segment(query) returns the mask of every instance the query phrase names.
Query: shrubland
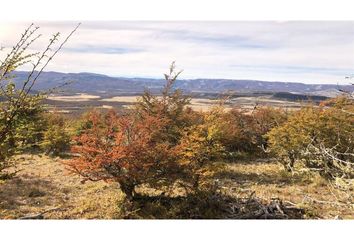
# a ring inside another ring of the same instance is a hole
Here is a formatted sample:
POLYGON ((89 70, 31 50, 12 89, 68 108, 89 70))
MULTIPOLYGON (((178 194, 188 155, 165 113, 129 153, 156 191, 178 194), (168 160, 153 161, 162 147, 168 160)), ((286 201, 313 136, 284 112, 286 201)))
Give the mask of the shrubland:
MULTIPOLYGON (((1 63, 0 70, 1 96, 0 109, 0 171, 2 172, 13 164, 14 155, 31 151, 43 152, 52 156, 69 155, 69 159, 62 161, 68 170, 82 178, 82 184, 86 181, 104 181, 116 184, 125 196, 123 217, 131 217, 143 207, 146 211, 144 216, 167 218, 222 218, 226 216, 243 217, 253 217, 243 211, 251 202, 260 216, 270 216, 268 211, 262 212, 265 208, 261 203, 252 199, 253 194, 245 201, 237 201, 221 191, 226 187, 220 185, 220 174, 224 172, 226 163, 236 163, 242 160, 251 163, 257 158, 268 159, 276 159, 290 174, 285 176, 290 179, 296 179, 296 171, 305 169, 309 173, 319 173, 327 184, 341 180, 352 185, 354 174, 354 107, 353 98, 345 95, 323 102, 319 105, 311 104, 304 105, 300 110, 288 111, 277 108, 256 106, 252 111, 245 111, 235 106, 227 111, 223 100, 206 111, 196 111, 189 107, 191 98, 175 88, 175 82, 182 71, 176 71, 173 62, 165 76, 166 84, 159 95, 146 91, 130 109, 102 111, 97 109, 87 112, 78 119, 69 120, 58 113, 49 113, 42 102, 47 93, 33 93, 32 88, 41 72, 61 47, 46 59, 59 34, 54 35, 44 53, 26 54, 26 50, 37 38, 35 34, 37 29, 31 26, 24 34, 18 43, 1 63), (31 62, 33 69, 20 87, 13 83, 14 72, 18 67, 31 62)), ((273 217, 284 217, 284 212, 276 201, 266 207, 277 212, 273 217)))
MULTIPOLYGON (((343 97, 324 102, 319 106, 311 104, 293 112, 267 107, 258 107, 248 112, 235 108, 227 111, 222 101, 207 111, 195 111, 188 107, 190 99, 174 88, 174 83, 179 73, 175 73, 173 63, 169 73, 165 74, 166 84, 160 95, 152 95, 148 90, 130 110, 119 113, 112 111, 105 113, 94 111, 86 115, 86 121, 82 119, 71 151, 79 156, 65 163, 71 171, 80 175, 86 179, 94 181, 101 180, 117 182, 126 197, 129 208, 128 212, 134 211, 134 204, 140 207, 147 204, 151 207, 151 202, 165 206, 170 200, 181 207, 193 209, 194 205, 214 206, 218 204, 224 205, 225 198, 219 198, 218 173, 222 172, 226 162, 237 162, 240 156, 270 158, 274 158, 284 165, 285 170, 296 172, 295 161, 311 172, 318 173, 330 182, 338 178, 353 179, 353 154, 353 117, 347 112, 352 110, 353 100, 343 97), (144 188, 153 189, 153 192, 143 192, 144 188), (217 202, 205 202, 211 199, 217 202)), ((207 217, 200 212, 191 211, 197 216, 207 217)), ((167 216, 172 213, 160 206, 167 216)), ((206 211, 201 206, 199 211, 206 211)))

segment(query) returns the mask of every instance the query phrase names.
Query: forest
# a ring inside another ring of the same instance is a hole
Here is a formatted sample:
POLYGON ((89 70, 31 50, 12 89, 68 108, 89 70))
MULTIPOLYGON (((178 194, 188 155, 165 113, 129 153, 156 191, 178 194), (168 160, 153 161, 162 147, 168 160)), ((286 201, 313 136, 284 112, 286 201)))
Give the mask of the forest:
POLYGON ((296 110, 257 105, 251 110, 245 110, 236 105, 226 107, 228 96, 224 94, 210 109, 197 111, 190 107, 191 97, 174 86, 181 73, 173 62, 164 75, 165 84, 160 93, 153 93, 147 90, 128 108, 106 109, 89 109, 81 116, 69 116, 56 111, 49 111, 44 101, 56 89, 40 92, 32 91, 39 76, 75 32, 76 28, 60 42, 60 34, 54 34, 43 52, 33 53, 26 50, 38 39, 37 28, 31 24, 0 64, 0 205, 0 218, 5 219, 217 219, 287 219, 354 218, 354 92, 343 91, 340 96, 323 100, 318 104, 311 101, 304 101, 301 108, 296 110), (19 85, 14 83, 14 72, 25 65, 31 66, 31 74, 19 85))

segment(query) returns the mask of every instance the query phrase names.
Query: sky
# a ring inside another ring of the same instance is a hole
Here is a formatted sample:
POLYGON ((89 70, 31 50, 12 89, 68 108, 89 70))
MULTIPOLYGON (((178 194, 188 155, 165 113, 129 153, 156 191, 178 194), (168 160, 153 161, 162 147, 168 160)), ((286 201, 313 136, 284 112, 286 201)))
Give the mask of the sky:
MULTIPOLYGON (((345 76, 354 75, 354 22, 326 21, 297 21, 293 22, 259 21, 243 22, 239 21, 229 22, 182 22, 153 22, 139 21, 135 22, 121 21, 83 21, 81 25, 61 51, 45 70, 49 71, 70 72, 89 72, 105 74, 111 76, 161 78, 172 61, 176 61, 177 68, 183 70, 181 79, 207 78, 240 79, 291 82, 346 84, 349 80, 345 80, 345 76)), ((77 22, 59 22, 35 22, 43 36, 31 46, 30 51, 38 51, 44 49, 52 33, 61 32, 61 40, 76 27, 77 22)), ((30 23, 22 22, 0 22, 0 46, 5 48, 0 53, 0 59, 19 38, 21 34, 30 23)))

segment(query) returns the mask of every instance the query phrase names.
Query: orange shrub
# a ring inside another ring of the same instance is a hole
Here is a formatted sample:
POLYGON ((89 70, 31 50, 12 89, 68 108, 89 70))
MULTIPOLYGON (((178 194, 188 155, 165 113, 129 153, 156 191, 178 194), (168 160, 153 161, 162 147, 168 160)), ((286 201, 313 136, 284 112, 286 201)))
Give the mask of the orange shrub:
POLYGON ((235 108, 228 112, 224 112, 220 117, 220 123, 222 130, 221 138, 220 140, 228 152, 244 152, 257 155, 264 152, 267 147, 267 140, 264 135, 273 128, 283 123, 286 119, 286 113, 282 110, 266 107, 268 108, 258 108, 251 113, 247 113, 235 108))
POLYGON ((166 121, 162 118, 148 116, 138 119, 131 116, 120 116, 111 110, 106 116, 96 112, 89 115, 89 120, 92 124, 91 128, 84 130, 83 133, 75 138, 76 144, 71 150, 80 155, 67 163, 71 170, 83 176, 87 179, 95 181, 99 180, 114 181, 119 183, 122 191, 125 193, 128 199, 132 199, 135 194, 135 186, 145 183, 154 186, 165 185, 174 180, 174 176, 180 171, 180 168, 175 160, 175 155, 171 146, 166 142, 160 140, 162 131, 166 126, 166 121))

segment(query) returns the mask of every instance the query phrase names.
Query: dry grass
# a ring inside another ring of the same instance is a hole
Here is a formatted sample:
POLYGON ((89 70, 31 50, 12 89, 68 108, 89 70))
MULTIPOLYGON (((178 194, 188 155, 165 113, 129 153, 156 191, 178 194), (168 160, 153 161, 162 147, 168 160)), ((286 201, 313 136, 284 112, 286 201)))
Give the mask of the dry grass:
MULTIPOLYGON (((107 219, 122 218, 120 204, 123 200, 123 195, 115 184, 100 182, 87 182, 83 185, 81 177, 69 174, 66 170, 60 159, 53 159, 46 156, 30 155, 21 155, 17 167, 18 173, 14 178, 3 181, 0 185, 0 219, 12 219, 43 212, 49 209, 55 209, 43 215, 47 219, 107 219)), ((290 202, 306 210, 306 218, 323 218, 332 219, 338 216, 345 219, 354 219, 353 201, 354 189, 344 192, 333 188, 324 180, 318 176, 304 172, 292 175, 284 171, 281 165, 276 162, 268 160, 250 160, 233 163, 228 163, 224 171, 217 174, 223 192, 233 197, 238 198, 250 196, 253 191, 258 198, 268 201, 274 198, 290 202)))
POLYGON ((268 160, 250 160, 249 162, 229 163, 225 171, 218 174, 226 193, 236 197, 244 197, 248 196, 254 191, 256 196, 263 199, 269 201, 274 198, 278 198, 283 201, 292 203, 297 206, 306 210, 306 214, 305 218, 319 218, 332 219, 337 217, 345 219, 354 219, 354 189, 345 192, 337 189, 317 174, 306 172, 300 172, 293 174, 286 172, 280 164, 274 161, 268 160))
POLYGON ((16 166, 19 171, 15 177, 0 184, 0 218, 5 219, 19 218, 28 215, 40 213, 53 208, 58 208, 45 214, 45 218, 56 219, 106 219, 119 218, 120 214, 118 206, 122 198, 122 194, 115 185, 102 182, 87 182, 83 184, 80 177, 74 176, 68 173, 59 159, 54 159, 43 156, 24 155, 19 158, 19 164, 16 166))

